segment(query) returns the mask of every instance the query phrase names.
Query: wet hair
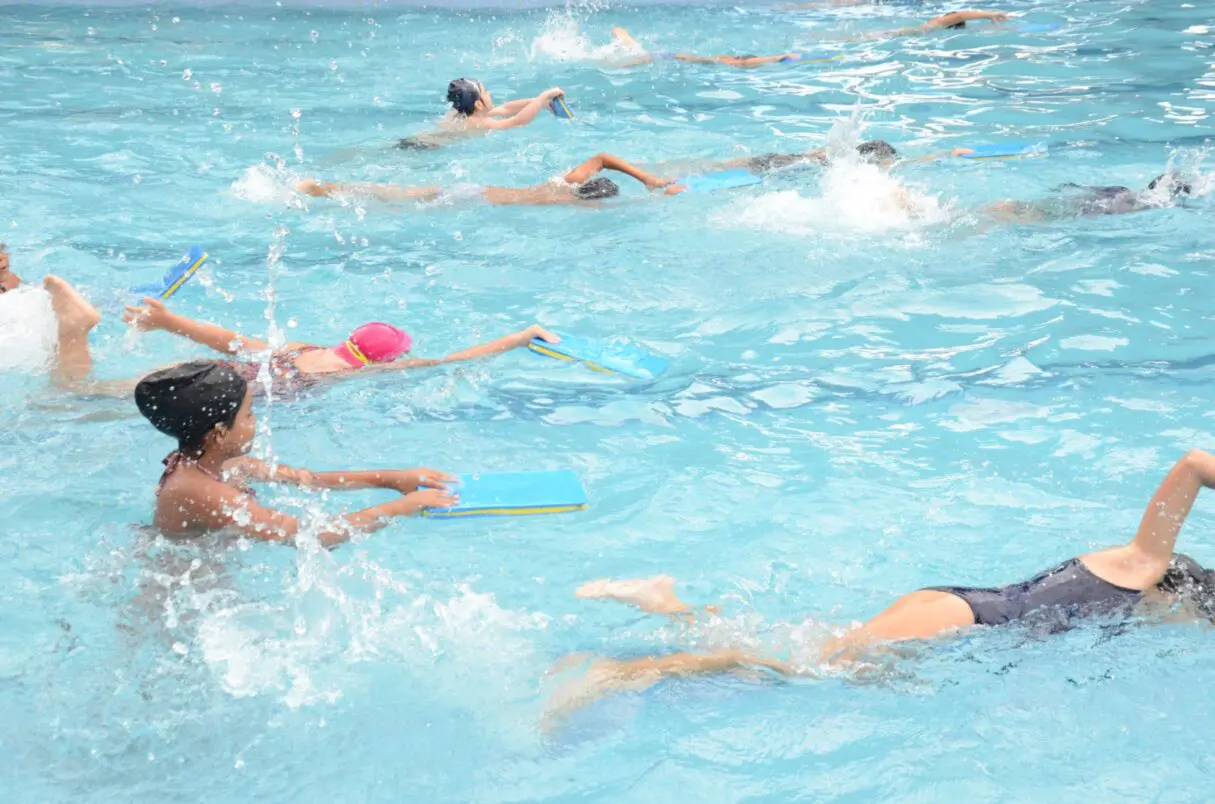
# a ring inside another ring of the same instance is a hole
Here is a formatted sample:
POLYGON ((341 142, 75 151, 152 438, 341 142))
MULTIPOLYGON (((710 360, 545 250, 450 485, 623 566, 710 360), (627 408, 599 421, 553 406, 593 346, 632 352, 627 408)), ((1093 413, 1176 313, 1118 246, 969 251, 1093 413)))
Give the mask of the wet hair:
POLYGON ((1176 173, 1169 172, 1160 175, 1151 181, 1148 185, 1148 191, 1155 190, 1163 184, 1170 198, 1175 198, 1180 195, 1191 195, 1193 191, 1193 185, 1176 173))
POLYGON ((465 78, 458 78, 449 83, 447 94, 447 100, 456 112, 465 116, 471 115, 475 109, 476 104, 481 98, 482 91, 480 85, 475 81, 465 78))
POLYGON ((199 360, 181 364, 149 374, 137 384, 134 395, 137 406, 141 413, 158 431, 177 439, 179 451, 199 453, 207 436, 220 424, 231 427, 244 400, 248 387, 246 380, 228 364, 218 361, 199 360))
POLYGON ((619 196, 619 186, 609 178, 599 177, 587 181, 577 186, 575 193, 578 198, 585 200, 594 200, 619 196))
POLYGON ((1215 622, 1215 572, 1204 568, 1191 558, 1183 554, 1177 553, 1171 558, 1169 566, 1158 585, 1158 589, 1181 598, 1203 617, 1215 622))
POLYGON ((861 143, 857 148, 857 152, 863 160, 870 162, 879 162, 887 160, 893 160, 897 158, 897 152, 895 148, 885 141, 879 140, 872 140, 861 143))

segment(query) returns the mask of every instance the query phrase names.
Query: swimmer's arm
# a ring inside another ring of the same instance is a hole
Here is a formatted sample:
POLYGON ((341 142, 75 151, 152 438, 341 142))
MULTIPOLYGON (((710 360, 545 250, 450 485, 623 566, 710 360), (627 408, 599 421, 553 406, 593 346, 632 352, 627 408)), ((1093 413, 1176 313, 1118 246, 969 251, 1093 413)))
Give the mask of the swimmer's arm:
POLYGON ((273 465, 261 460, 252 458, 239 458, 225 463, 224 468, 229 477, 256 482, 275 482, 315 489, 353 490, 377 488, 397 490, 405 494, 424 488, 445 488, 444 483, 455 481, 454 476, 432 469, 419 469, 401 470, 391 469, 323 471, 319 472, 277 464, 273 465))
POLYGON ((245 337, 234 331, 206 322, 198 321, 169 311, 159 299, 145 298, 145 307, 128 306, 124 315, 124 320, 143 330, 161 330, 184 337, 222 353, 231 354, 252 351, 261 351, 269 348, 269 344, 261 340, 245 337))
POLYGON ((1176 540, 1198 494, 1202 488, 1215 488, 1215 456, 1200 450, 1192 450, 1179 460, 1161 484, 1147 506, 1131 545, 1147 558, 1166 567, 1173 554, 1176 540))
POLYGON ((546 108, 553 98, 563 95, 563 91, 558 88, 553 88, 527 101, 525 105, 511 117, 501 120, 489 120, 484 127, 495 130, 503 130, 523 126, 531 123, 540 112, 546 108))
POLYGON ((494 107, 489 113, 491 116, 498 117, 516 114, 534 100, 534 98, 524 98, 510 101, 494 107))
MULTIPOLYGON (((189 529, 234 529, 249 537, 263 541, 288 544, 293 543, 300 530, 299 520, 295 516, 262 506, 254 499, 232 487, 209 484, 211 488, 189 498, 183 496, 161 502, 174 507, 173 517, 180 516, 189 529)), ((343 515, 337 527, 327 528, 316 534, 319 541, 326 548, 335 547, 350 540, 353 531, 368 533, 384 528, 389 518, 413 515, 428 507, 441 507, 455 503, 441 491, 428 490, 404 495, 385 503, 343 515)))
POLYGON ((919 30, 925 31, 945 28, 969 21, 988 20, 995 22, 1008 20, 1008 14, 1001 12, 970 10, 962 10, 945 14, 935 18, 920 26, 919 30))
POLYGON ((631 176, 652 190, 668 186, 672 181, 655 176, 628 162, 614 155, 607 153, 600 153, 586 161, 565 175, 564 180, 572 184, 582 184, 603 170, 613 170, 631 176))
POLYGON ((961 157, 973 153, 973 149, 967 148, 955 148, 948 151, 944 151, 904 160, 905 162, 920 163, 924 163, 931 162, 946 158, 955 157, 961 157))
POLYGON ((761 56, 744 59, 736 59, 731 63, 741 67, 746 67, 761 66, 767 64, 780 62, 798 54, 781 54, 770 56, 761 56))
POLYGON ((446 363, 463 362, 496 355, 518 348, 525 347, 536 337, 550 343, 559 343, 561 338, 537 325, 533 325, 516 333, 476 346, 450 354, 439 362, 446 363))

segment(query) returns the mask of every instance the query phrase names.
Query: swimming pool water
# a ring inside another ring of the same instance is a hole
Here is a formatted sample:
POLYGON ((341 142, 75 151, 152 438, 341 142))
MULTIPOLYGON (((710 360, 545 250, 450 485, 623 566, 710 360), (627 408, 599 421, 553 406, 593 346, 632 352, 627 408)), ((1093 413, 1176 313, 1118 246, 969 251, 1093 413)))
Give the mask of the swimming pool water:
MULTIPOLYGON (((1207 800, 1215 649, 1209 630, 1189 625, 1085 629, 1043 641, 1015 631, 968 635, 894 664, 878 682, 691 680, 601 702, 549 738, 538 731, 552 664, 571 651, 616 656, 740 644, 803 660, 831 627, 870 617, 902 592, 933 584, 1003 584, 1130 534, 1159 478, 1186 448, 1211 448, 1212 241, 1208 200, 1131 215, 1031 226, 989 225, 974 209, 997 200, 1041 198, 1062 182, 1140 187, 1171 164, 1202 173, 1215 75, 1209 12, 1200 3, 1012 2, 997 7, 1063 26, 1047 35, 972 28, 919 39, 837 42, 831 37, 921 22, 949 6, 893 4, 786 12, 759 5, 593 5, 519 11, 395 5, 169 8, 0 5, 0 235, 28 280, 52 271, 79 285, 105 315, 93 338, 98 377, 118 378, 202 352, 165 336, 128 334, 119 320, 125 287, 153 280, 193 241, 213 258, 173 308, 240 329, 332 344, 363 320, 394 320, 412 331, 417 355, 434 355, 538 322, 591 337, 627 336, 673 359, 661 380, 637 385, 521 353, 451 371, 360 379, 263 408, 258 453, 312 468, 427 465, 452 470, 576 469, 592 501, 586 513, 519 520, 402 521, 334 553, 221 542, 168 544, 149 529, 159 461, 170 447, 124 401, 59 396, 37 370, 53 323, 40 292, 0 297, 0 723, 0 786, 7 800, 844 800, 1207 800), (634 185, 606 210, 398 205, 293 198, 284 188, 302 176, 422 184, 537 184, 601 150, 649 164, 813 148, 829 135, 841 141, 881 137, 913 157, 973 143, 1048 141, 1047 159, 908 165, 887 178, 861 167, 786 172, 740 192, 649 199, 634 185), (577 116, 422 153, 386 148, 438 118, 447 81, 477 76, 502 99, 562 86, 577 116), (723 604, 723 618, 705 627, 678 627, 571 595, 583 579, 671 572, 691 601, 723 604), (839 50, 840 61, 742 72, 664 63, 625 72, 595 63, 614 23, 657 48, 709 53, 839 50), (888 201, 897 185, 914 194, 914 217, 888 201)), ((1210 503, 1201 500, 1179 549, 1215 564, 1210 503)), ((374 496, 311 497, 267 489, 271 502, 334 511, 374 496)))

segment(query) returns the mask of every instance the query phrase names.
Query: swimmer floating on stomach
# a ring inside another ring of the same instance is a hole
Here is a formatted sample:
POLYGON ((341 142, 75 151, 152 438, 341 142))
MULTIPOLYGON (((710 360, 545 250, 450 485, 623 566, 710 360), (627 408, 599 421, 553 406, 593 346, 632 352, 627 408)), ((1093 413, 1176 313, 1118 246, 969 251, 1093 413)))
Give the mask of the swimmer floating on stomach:
POLYGON ((560 180, 525 188, 490 186, 471 188, 470 195, 436 186, 408 187, 392 184, 356 183, 322 183, 314 179, 303 180, 295 187, 299 192, 318 197, 341 195, 363 195, 387 202, 410 200, 422 202, 465 199, 469 197, 496 205, 573 205, 596 206, 600 200, 617 196, 620 188, 609 178, 595 176, 606 169, 621 172, 639 181, 649 190, 664 190, 667 195, 679 193, 683 188, 670 179, 660 178, 612 154, 600 153, 565 174, 560 180))
POLYGON ((540 112, 548 108, 553 99, 565 95, 560 88, 551 88, 534 97, 515 100, 496 106, 488 89, 477 79, 459 78, 450 82, 446 98, 452 108, 443 119, 436 132, 401 139, 395 147, 405 150, 425 150, 439 147, 445 143, 492 131, 513 129, 530 124, 540 112))
MULTIPOLYGON (((375 321, 358 327, 346 341, 330 348, 295 342, 271 353, 267 362, 274 394, 290 395, 326 379, 341 379, 365 371, 425 368, 488 357, 527 346, 534 337, 556 344, 561 338, 536 325, 487 343, 461 350, 437 359, 401 358, 412 347, 410 335, 391 325, 375 321)), ((58 325, 58 343, 51 374, 56 385, 77 393, 125 396, 131 392, 131 382, 97 382, 89 380, 93 362, 87 337, 102 319, 98 311, 66 281, 49 275, 43 283, 51 298, 58 325)), ((261 366, 250 353, 269 351, 269 344, 210 323, 195 320, 170 312, 160 300, 146 298, 143 306, 128 306, 123 319, 143 331, 162 330, 177 334, 220 352, 245 358, 228 364, 248 382, 259 377, 261 366)), ((252 387, 259 394, 264 387, 259 383, 252 387)))
MULTIPOLYGON (((997 626, 1020 622, 1052 632, 1066 630, 1087 617, 1122 617, 1179 607, 1194 617, 1215 618, 1215 571, 1204 569, 1191 558, 1173 551, 1179 534, 1201 488, 1215 488, 1215 456, 1195 449, 1179 459, 1153 495, 1130 542, 1077 556, 1028 580, 997 588, 947 586, 926 588, 904 596, 868 622, 823 644, 819 657, 823 663, 846 666, 892 642, 929 639, 976 626, 997 626)), ((614 691, 643 690, 668 677, 737 672, 763 667, 789 676, 799 672, 787 663, 734 650, 702 654, 687 653, 629 660, 595 659, 584 676, 557 692, 546 717, 551 726, 571 711, 614 691)), ((690 620, 697 616, 693 609, 675 595, 673 578, 660 576, 646 580, 630 581, 602 580, 585 584, 576 591, 577 597, 611 599, 633 605, 643 611, 690 620)))
POLYGON ((668 61, 672 60, 690 63, 717 64, 738 68, 753 68, 775 63, 797 61, 801 55, 797 53, 788 53, 765 56, 757 56, 753 54, 700 56, 694 54, 657 51, 647 51, 623 27, 614 27, 611 31, 614 44, 618 47, 630 51, 625 56, 608 59, 609 66, 624 68, 643 65, 659 61, 668 61))
POLYGON ((291 543, 298 535, 301 525, 295 516, 262 506, 245 484, 252 482, 286 483, 306 488, 344 490, 381 488, 401 495, 388 502, 347 514, 317 535, 323 546, 331 547, 349 540, 354 533, 379 530, 389 518, 417 514, 424 508, 450 507, 459 500, 445 485, 452 477, 430 469, 315 472, 270 464, 246 456, 255 434, 256 419, 252 411, 253 394, 246 379, 229 364, 217 361, 194 361, 155 372, 137 383, 134 394, 137 407, 155 428, 177 440, 177 447, 164 461, 166 467, 158 486, 154 524, 164 535, 187 536, 228 528, 258 540, 291 543))
MULTIPOLYGON (((536 324, 516 333, 436 359, 401 358, 410 351, 412 340, 407 333, 389 324, 373 321, 358 327, 344 343, 329 347, 300 343, 288 343, 283 348, 270 353, 269 367, 273 393, 288 394, 306 388, 323 379, 348 377, 356 372, 368 370, 400 370, 424 368, 488 357, 527 346, 535 337, 556 344, 561 339, 536 324)), ((271 350, 267 342, 245 336, 217 325, 192 319, 169 311, 161 301, 148 298, 143 307, 127 306, 124 320, 144 331, 160 330, 182 336, 220 352, 233 355, 244 355, 271 350)), ((247 381, 258 379, 261 363, 240 361, 229 364, 247 381)))
POLYGON ((1029 202, 1008 200, 985 206, 981 211, 998 220, 1015 223, 1034 223, 1101 215, 1126 214, 1169 206, 1178 199, 1193 195, 1193 185, 1181 175, 1170 172, 1161 175, 1152 180, 1144 191, 1134 191, 1124 186, 1090 186, 1068 183, 1056 188, 1066 192, 1061 196, 1029 202))

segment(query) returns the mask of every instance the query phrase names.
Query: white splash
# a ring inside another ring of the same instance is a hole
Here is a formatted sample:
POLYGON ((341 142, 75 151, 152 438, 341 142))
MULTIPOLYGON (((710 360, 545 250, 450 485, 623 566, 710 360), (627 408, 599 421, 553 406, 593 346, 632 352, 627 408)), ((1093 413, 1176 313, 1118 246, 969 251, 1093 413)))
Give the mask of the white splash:
POLYGON ((49 294, 39 286, 23 285, 0 296, 0 370, 38 371, 44 369, 53 357, 56 344, 57 322, 52 308, 49 294))
POLYGON ((265 164, 258 164, 247 169, 231 186, 232 193, 239 198, 256 203, 278 202, 289 203, 297 198, 294 189, 287 184, 284 177, 265 164))

